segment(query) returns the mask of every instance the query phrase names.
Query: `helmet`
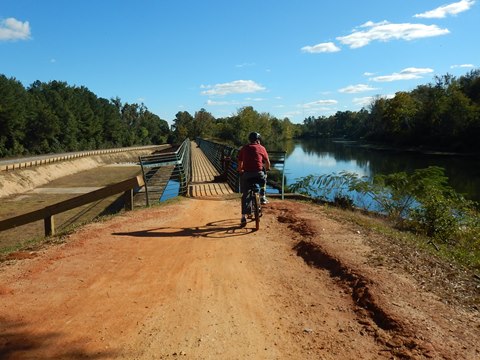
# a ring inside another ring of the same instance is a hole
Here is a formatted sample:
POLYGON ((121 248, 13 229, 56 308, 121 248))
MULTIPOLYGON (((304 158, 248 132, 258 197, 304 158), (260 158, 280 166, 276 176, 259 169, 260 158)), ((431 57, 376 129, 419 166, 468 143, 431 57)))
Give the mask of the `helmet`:
POLYGON ((248 137, 248 138, 250 142, 254 142, 261 139, 261 137, 259 133, 255 132, 251 132, 248 137))

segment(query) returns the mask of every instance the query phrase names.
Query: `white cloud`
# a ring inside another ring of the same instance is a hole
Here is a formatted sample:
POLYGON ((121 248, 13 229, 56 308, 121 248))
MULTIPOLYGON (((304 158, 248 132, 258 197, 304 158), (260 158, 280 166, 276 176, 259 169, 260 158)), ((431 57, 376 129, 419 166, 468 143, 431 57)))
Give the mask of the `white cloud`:
POLYGON ((252 102, 259 102, 264 101, 267 99, 263 98, 245 98, 245 101, 252 102))
POLYGON ((432 10, 419 14, 414 15, 414 17, 419 18, 444 18, 450 15, 454 15, 468 10, 475 4, 475 0, 462 0, 448 5, 444 5, 432 10))
POLYGON ((303 115, 305 114, 301 111, 288 111, 290 112, 285 112, 282 117, 286 117, 291 119, 292 118, 296 117, 297 116, 303 115))
POLYGON ((207 100, 206 105, 211 106, 216 106, 233 105, 238 105, 238 102, 234 101, 218 101, 210 100, 211 99, 207 100))
POLYGON ((243 64, 238 64, 234 66, 238 68, 249 67, 257 65, 254 63, 241 63, 243 64))
POLYGON ((384 95, 379 95, 363 97, 357 98, 355 98, 351 101, 356 105, 358 105, 364 107, 369 106, 374 100, 379 98, 388 99, 395 97, 395 95, 393 94, 388 94, 384 95))
POLYGON ((217 95, 239 94, 241 93, 254 93, 266 90, 266 88, 262 86, 251 80, 237 80, 232 82, 213 85, 214 86, 208 85, 201 85, 201 89, 209 89, 201 92, 202 95, 210 95, 208 96, 217 95))
POLYGON ((459 65, 453 65, 449 67, 453 69, 458 68, 472 68, 476 67, 472 64, 461 64, 459 65))
POLYGON ((428 74, 433 72, 435 70, 428 68, 415 68, 407 68, 403 70, 398 73, 394 73, 390 75, 378 76, 370 79, 377 82, 390 82, 395 81, 406 80, 417 79, 422 78, 422 75, 428 74))
POLYGON ((22 22, 14 18, 8 18, 4 20, 0 20, 0 41, 19 40, 25 40, 29 39, 31 34, 30 30, 30 26, 28 21, 22 22))
POLYGON ((397 39, 407 40, 408 41, 416 39, 444 35, 449 33, 449 29, 442 29, 435 25, 431 25, 404 23, 396 24, 385 21, 378 23, 374 23, 370 21, 361 26, 361 28, 367 28, 367 30, 355 30, 349 35, 336 38, 343 44, 350 46, 350 48, 359 48, 367 45, 373 41, 381 41, 385 42, 397 39))
POLYGON ((319 110, 319 108, 322 110, 327 110, 326 106, 336 105, 339 102, 336 100, 331 99, 327 100, 319 100, 312 102, 307 103, 299 105, 301 107, 305 109, 314 109, 319 110))
POLYGON ((302 52, 311 53, 331 53, 340 51, 341 49, 332 42, 328 42, 326 43, 322 43, 312 46, 305 46, 301 48, 302 52))
POLYGON ((366 84, 358 84, 356 85, 351 85, 344 88, 338 90, 339 92, 344 93, 357 93, 369 91, 373 90, 377 90, 377 88, 374 88, 366 84))
POLYGON ((375 97, 373 96, 368 96, 366 97, 355 98, 351 101, 356 105, 358 105, 364 107, 370 105, 375 97))

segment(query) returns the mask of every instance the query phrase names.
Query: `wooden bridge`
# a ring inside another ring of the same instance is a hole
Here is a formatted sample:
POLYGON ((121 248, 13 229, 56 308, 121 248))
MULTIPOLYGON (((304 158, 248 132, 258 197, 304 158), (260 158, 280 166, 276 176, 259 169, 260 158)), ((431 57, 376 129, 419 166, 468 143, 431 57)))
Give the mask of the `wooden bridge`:
POLYGON ((219 173, 204 153, 196 143, 192 141, 191 148, 191 162, 192 170, 191 181, 188 190, 188 196, 197 198, 212 197, 218 197, 230 195, 234 193, 232 189, 225 180, 219 180, 222 178, 219 173))
MULTIPOLYGON (((222 197, 231 196, 239 192, 239 177, 236 169, 237 165, 236 158, 238 154, 238 149, 203 139, 197 137, 196 141, 185 140, 177 150, 163 153, 139 157, 145 182, 145 188, 135 197, 146 200, 146 205, 180 195, 198 198, 222 197), (167 188, 174 183, 170 190, 167 188), (156 178, 161 179, 156 182, 156 178)), ((269 152, 271 163, 280 167, 282 176, 281 184, 283 197, 283 169, 285 161, 285 152, 269 152)), ((135 205, 140 204, 136 200, 135 205)))
POLYGON ((135 196, 135 206, 148 206, 162 200, 181 195, 198 198, 215 197, 222 197, 234 194, 233 187, 226 182, 225 174, 222 176, 196 142, 187 139, 180 146, 173 150, 167 150, 139 157, 145 185, 135 196))

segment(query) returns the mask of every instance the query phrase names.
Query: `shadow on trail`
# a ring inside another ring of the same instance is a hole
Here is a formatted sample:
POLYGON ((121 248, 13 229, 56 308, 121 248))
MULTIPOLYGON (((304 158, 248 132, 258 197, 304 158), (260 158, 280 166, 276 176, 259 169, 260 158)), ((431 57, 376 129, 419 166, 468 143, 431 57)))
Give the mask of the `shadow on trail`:
POLYGON ((91 352, 78 345, 67 346, 59 346, 63 334, 59 332, 50 332, 40 333, 31 331, 29 327, 28 323, 9 320, 0 316, 0 359, 4 360, 11 359, 44 359, 49 358, 74 359, 111 359, 119 354, 113 350, 103 350, 91 352))
POLYGON ((255 231, 255 228, 245 227, 241 227, 237 219, 227 219, 209 223, 203 226, 184 228, 161 227, 152 229, 142 230, 130 232, 124 232, 112 233, 112 235, 143 237, 156 237, 160 238, 165 237, 196 237, 219 238, 226 238, 246 235, 255 231))

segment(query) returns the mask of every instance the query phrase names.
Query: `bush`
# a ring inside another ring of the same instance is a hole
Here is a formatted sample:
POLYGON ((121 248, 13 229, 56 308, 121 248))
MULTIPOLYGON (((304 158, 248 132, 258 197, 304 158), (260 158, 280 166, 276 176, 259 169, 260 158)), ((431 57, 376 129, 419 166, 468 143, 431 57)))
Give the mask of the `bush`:
POLYGON ((402 172, 386 175, 378 175, 371 179, 364 177, 360 178, 357 174, 345 172, 318 176, 311 175, 300 179, 290 187, 291 191, 298 192, 337 203, 343 207, 350 207, 352 203, 352 198, 355 194, 360 195, 356 205, 361 204, 364 209, 377 211, 386 215, 396 224, 409 227, 430 237, 453 245, 462 243, 467 244, 475 253, 480 253, 480 224, 479 215, 474 202, 467 200, 448 186, 448 179, 444 174, 443 168, 433 166, 423 169, 417 169, 411 174, 402 172))
POLYGON ((294 192, 309 196, 311 196, 324 201, 331 201, 340 204, 349 205, 346 207, 352 207, 354 202, 351 195, 349 193, 351 183, 358 179, 358 175, 347 172, 342 172, 339 174, 335 174, 335 173, 317 176, 315 175, 311 175, 298 179, 296 183, 289 186, 289 192, 294 192))

